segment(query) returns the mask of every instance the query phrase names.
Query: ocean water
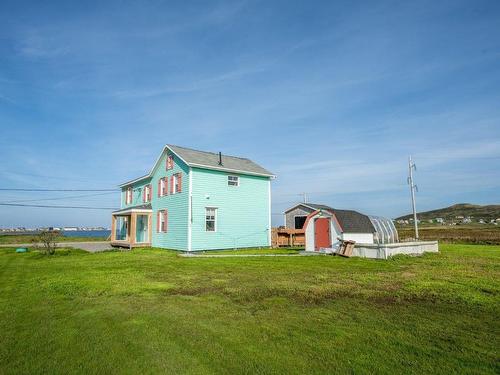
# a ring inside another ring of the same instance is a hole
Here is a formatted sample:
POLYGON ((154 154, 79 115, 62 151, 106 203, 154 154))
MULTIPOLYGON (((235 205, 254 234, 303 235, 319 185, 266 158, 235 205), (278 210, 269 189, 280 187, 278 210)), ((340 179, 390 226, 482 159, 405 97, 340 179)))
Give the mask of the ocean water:
POLYGON ((61 231, 61 234, 66 237, 102 237, 106 238, 110 235, 111 231, 109 230, 96 230, 94 231, 61 231))

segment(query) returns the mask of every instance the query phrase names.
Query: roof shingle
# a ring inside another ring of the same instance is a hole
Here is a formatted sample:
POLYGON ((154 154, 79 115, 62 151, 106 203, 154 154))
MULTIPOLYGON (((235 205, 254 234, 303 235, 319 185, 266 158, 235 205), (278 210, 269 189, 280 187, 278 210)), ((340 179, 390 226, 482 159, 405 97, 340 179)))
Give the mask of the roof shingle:
POLYGON ((226 155, 222 154, 222 165, 219 165, 219 154, 217 153, 201 151, 174 145, 166 145, 170 149, 185 161, 188 165, 195 166, 204 167, 212 169, 220 169, 229 170, 237 172, 254 174, 268 176, 273 176, 273 174, 249 159, 226 155))

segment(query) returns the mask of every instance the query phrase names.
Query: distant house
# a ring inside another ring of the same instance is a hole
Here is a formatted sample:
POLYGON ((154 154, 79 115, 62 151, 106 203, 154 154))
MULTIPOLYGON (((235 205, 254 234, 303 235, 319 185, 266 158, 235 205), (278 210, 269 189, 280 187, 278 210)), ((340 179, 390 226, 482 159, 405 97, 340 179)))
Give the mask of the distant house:
POLYGON ((445 222, 444 218, 435 218, 434 220, 436 223, 443 224, 445 222))
POLYGON ((112 245, 128 247, 149 246, 187 251, 270 246, 271 236, 271 181, 273 174, 249 159, 196 150, 172 145, 166 145, 148 174, 120 185, 121 189, 121 209, 112 213, 112 245))

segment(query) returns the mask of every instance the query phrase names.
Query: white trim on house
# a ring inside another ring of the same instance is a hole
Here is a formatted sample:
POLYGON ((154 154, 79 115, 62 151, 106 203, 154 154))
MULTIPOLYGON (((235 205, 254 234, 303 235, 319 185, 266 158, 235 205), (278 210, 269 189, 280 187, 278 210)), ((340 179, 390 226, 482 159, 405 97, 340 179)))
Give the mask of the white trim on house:
POLYGON ((139 181, 147 178, 151 178, 154 174, 154 172, 156 169, 166 150, 168 150, 177 156, 183 162, 188 166, 190 166, 190 164, 188 163, 181 157, 166 145, 165 145, 162 150, 159 156, 153 165, 153 166, 149 173, 143 176, 133 180, 118 185, 119 187, 123 187, 127 185, 132 184, 139 181))
POLYGON ((221 167, 209 166, 201 164, 193 163, 189 163, 190 166, 204 169, 217 170, 238 173, 246 175, 250 175, 266 177, 275 178, 275 175, 252 172, 246 171, 227 168, 221 167))
POLYGON ((268 185, 268 245, 269 247, 272 246, 272 238, 271 215, 271 181, 269 178, 268 185))
POLYGON ((152 177, 148 174, 140 177, 133 180, 128 181, 117 186, 120 187, 124 187, 128 185, 131 185, 137 182, 147 178, 152 177))
POLYGON ((153 211, 154 210, 150 209, 144 208, 146 209, 126 209, 122 211, 112 212, 112 215, 119 216, 124 214, 133 213, 131 212, 138 213, 152 213, 153 211))
POLYGON ((192 184, 193 176, 192 169, 190 166, 189 169, 188 175, 189 181, 188 202, 188 251, 192 251, 192 223, 193 219, 192 210, 192 184))

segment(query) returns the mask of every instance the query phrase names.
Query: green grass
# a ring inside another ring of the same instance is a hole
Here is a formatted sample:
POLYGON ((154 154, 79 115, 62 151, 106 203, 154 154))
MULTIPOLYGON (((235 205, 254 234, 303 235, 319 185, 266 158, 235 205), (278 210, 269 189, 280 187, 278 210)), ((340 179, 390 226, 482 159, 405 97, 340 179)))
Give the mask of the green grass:
MULTIPOLYGON (((37 239, 37 236, 32 234, 20 234, 12 235, 0 235, 0 244, 22 244, 31 243, 33 239, 37 239)), ((58 236, 56 239, 57 242, 82 242, 105 241, 107 237, 74 237, 58 236)))
POLYGON ((210 255, 253 255, 257 254, 264 255, 269 254, 267 255, 274 254, 297 254, 304 249, 303 247, 301 248, 278 248, 248 249, 226 250, 214 250, 199 252, 199 254, 210 255))
MULTIPOLYGON (((500 226, 485 224, 484 225, 478 224, 458 225, 452 226, 444 225, 426 224, 428 225, 419 226, 419 236, 421 240, 436 240, 447 243, 458 243, 492 245, 500 245, 500 226)), ((398 227, 398 234, 401 239, 414 238, 414 229, 410 225, 402 227, 398 227)))
POLYGON ((324 373, 391 373, 492 373, 499 373, 499 336, 500 246, 442 245, 440 254, 430 254, 417 258, 400 256, 388 261, 333 257, 183 258, 170 251, 146 249, 92 254, 76 250, 59 250, 55 256, 43 256, 35 252, 16 254, 13 249, 0 249, 0 374, 133 373, 281 373, 285 374, 324 373))

